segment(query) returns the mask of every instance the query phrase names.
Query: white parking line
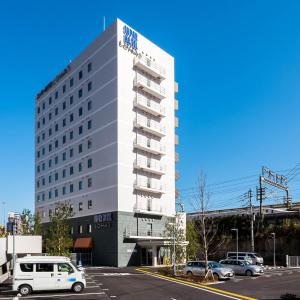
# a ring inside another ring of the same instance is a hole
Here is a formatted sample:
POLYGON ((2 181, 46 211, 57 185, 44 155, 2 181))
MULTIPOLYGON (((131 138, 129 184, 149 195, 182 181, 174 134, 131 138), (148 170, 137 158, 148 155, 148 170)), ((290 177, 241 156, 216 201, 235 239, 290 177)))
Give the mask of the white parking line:
MULTIPOLYGON (((27 296, 23 299, 27 299, 44 298, 50 298, 69 297, 81 296, 90 295, 103 295, 106 293, 100 292, 96 293, 89 293, 75 294, 69 293, 71 294, 64 294, 46 295, 37 295, 27 296)), ((0 298, 0 300, 10 300, 13 298, 11 297, 7 298, 7 297, 3 298, 0 298)))

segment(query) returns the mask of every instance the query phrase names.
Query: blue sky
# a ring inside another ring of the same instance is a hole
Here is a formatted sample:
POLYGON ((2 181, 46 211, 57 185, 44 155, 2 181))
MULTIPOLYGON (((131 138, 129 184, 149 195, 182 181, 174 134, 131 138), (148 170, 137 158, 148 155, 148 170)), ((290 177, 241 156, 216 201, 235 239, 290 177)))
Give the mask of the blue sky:
MULTIPOLYGON (((180 162, 178 166, 181 176, 178 187, 183 189, 195 186, 200 170, 204 169, 213 192, 218 191, 213 198, 215 208, 238 204, 236 196, 257 185, 257 175, 264 164, 275 170, 285 170, 291 168, 299 162, 300 94, 300 1, 241 1, 237 0, 201 1, 72 1, 29 1, 2 1, 0 5, 1 66, 0 127, 1 146, 0 151, 0 195, 1 221, 3 214, 2 202, 6 201, 6 210, 20 210, 25 207, 33 208, 34 192, 34 95, 102 31, 102 21, 104 14, 109 25, 117 16, 176 57, 176 76, 180 90, 178 96, 180 107, 178 114, 180 123, 178 131, 180 138, 180 162), (219 185, 213 183, 249 176, 253 176, 219 185), (220 187, 234 190, 220 193, 220 187)), ((182 197, 188 206, 191 194, 183 190, 182 197)), ((293 180, 293 193, 297 199, 297 180, 293 180)))

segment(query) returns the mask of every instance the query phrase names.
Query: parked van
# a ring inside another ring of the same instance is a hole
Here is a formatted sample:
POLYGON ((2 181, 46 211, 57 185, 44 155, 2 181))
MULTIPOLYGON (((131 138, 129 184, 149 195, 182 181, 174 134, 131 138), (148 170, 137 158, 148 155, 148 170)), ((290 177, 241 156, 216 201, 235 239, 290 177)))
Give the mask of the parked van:
POLYGON ((25 256, 27 257, 20 258, 16 260, 15 269, 13 280, 13 290, 20 292, 23 296, 28 295, 33 291, 62 290, 71 290, 76 293, 81 293, 86 286, 85 276, 84 272, 76 268, 72 263, 70 259, 66 257, 46 256, 25 256))
MULTIPOLYGON (((240 259, 248 261, 253 264, 258 265, 263 265, 264 262, 263 257, 261 257, 258 253, 250 252, 238 252, 238 259, 240 259)), ((227 258, 237 259, 236 258, 236 252, 227 252, 227 258)))

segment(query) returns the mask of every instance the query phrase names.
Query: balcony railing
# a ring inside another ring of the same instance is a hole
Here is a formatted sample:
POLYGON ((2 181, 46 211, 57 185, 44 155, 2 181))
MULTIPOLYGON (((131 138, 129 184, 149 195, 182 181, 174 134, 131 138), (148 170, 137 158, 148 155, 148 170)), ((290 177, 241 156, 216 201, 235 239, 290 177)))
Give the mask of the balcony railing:
POLYGON ((161 66, 155 62, 144 56, 139 56, 134 58, 134 65, 140 69, 150 74, 150 75, 159 79, 164 79, 166 75, 165 69, 161 66))
POLYGON ((134 148, 142 150, 153 154, 160 155, 165 155, 165 146, 164 146, 159 143, 153 143, 141 140, 141 139, 138 138, 134 140, 133 144, 134 148))
POLYGON ((138 231, 130 228, 125 228, 123 235, 124 238, 139 239, 157 239, 172 240, 173 236, 172 238, 169 233, 163 231, 151 230, 150 229, 148 230, 139 229, 138 231))
POLYGON ((140 94, 137 94, 134 100, 134 106, 155 116, 159 116, 164 117, 165 115, 165 108, 163 107, 158 103, 140 94))
POLYGON ((146 202, 145 205, 140 204, 136 205, 134 205, 134 209, 133 207, 134 212, 143 214, 152 215, 163 215, 167 212, 166 211, 163 207, 157 208, 152 207, 152 205, 148 206, 146 202))
POLYGON ((139 128, 154 135, 161 137, 165 136, 165 128, 160 125, 162 124, 156 123, 158 122, 144 120, 140 118, 136 118, 134 121, 134 126, 137 128, 139 128))
POLYGON ((144 171, 159 175, 161 175, 165 174, 165 166, 160 163, 161 162, 153 161, 153 160, 149 162, 149 161, 142 160, 140 159, 136 159, 134 162, 134 167, 135 169, 139 169, 144 171))
POLYGON ((133 82, 134 86, 140 89, 145 91, 150 94, 159 99, 161 99, 165 98, 165 89, 159 84, 150 79, 145 77, 140 74, 137 74, 133 82))
POLYGON ((164 187, 159 181, 155 182, 148 181, 143 178, 137 178, 134 183, 134 188, 137 190, 149 192, 157 194, 162 194, 165 192, 165 188, 164 187))

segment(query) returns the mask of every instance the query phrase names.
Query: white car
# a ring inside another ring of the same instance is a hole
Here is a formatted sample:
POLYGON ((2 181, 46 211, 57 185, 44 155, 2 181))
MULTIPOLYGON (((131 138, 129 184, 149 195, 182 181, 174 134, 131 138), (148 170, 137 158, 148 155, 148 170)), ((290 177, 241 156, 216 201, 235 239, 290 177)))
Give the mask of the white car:
POLYGON ((69 258, 56 256, 25 256, 27 257, 20 258, 16 260, 13 281, 13 290, 19 292, 23 296, 29 295, 33 291, 63 290, 71 290, 76 293, 81 293, 86 286, 85 273, 74 266, 69 258))

